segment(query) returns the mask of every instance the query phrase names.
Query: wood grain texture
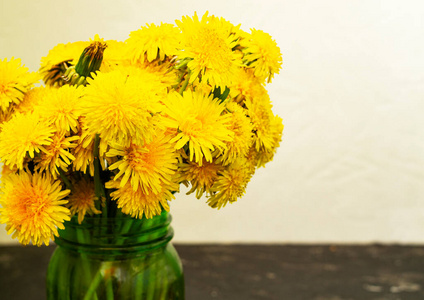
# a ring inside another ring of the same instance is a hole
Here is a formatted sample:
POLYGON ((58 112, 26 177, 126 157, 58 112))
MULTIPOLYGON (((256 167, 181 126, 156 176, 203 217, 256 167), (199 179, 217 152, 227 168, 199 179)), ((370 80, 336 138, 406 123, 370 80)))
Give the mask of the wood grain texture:
MULTIPOLYGON (((424 299, 424 247, 414 246, 340 246, 322 245, 318 246, 272 245, 176 245, 184 266, 186 283, 186 300, 212 300, 216 299, 229 300, 283 299, 292 300, 402 300, 424 299)), ((0 248, 0 300, 45 300, 45 273, 49 259, 55 247, 33 247, 9 246, 0 248)))

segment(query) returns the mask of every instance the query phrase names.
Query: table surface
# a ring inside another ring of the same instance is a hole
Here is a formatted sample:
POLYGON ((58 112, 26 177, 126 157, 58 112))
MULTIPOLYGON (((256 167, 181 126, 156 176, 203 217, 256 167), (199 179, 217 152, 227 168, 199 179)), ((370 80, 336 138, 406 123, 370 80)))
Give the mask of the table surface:
MULTIPOLYGON (((186 284, 186 300, 203 300, 214 299, 237 300, 263 299, 312 300, 395 300, 424 299, 424 246, 381 246, 377 245, 359 246, 334 246, 329 245, 311 246, 283 245, 176 245, 184 267, 186 284)), ((46 268, 54 246, 42 247, 5 246, 0 248, 0 300, 45 300, 44 284, 46 268)))

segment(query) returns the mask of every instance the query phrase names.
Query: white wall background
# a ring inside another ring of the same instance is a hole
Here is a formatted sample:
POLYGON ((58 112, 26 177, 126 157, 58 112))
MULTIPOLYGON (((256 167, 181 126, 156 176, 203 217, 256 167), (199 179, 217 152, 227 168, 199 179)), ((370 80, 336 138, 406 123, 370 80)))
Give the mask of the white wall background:
MULTIPOLYGON (((241 23, 243 29, 255 28, 264 30, 273 36, 283 52, 283 69, 268 88, 274 104, 274 112, 281 116, 285 125, 283 141, 275 159, 264 169, 259 170, 251 182, 244 198, 218 211, 210 209, 203 201, 181 194, 172 202, 171 211, 174 217, 175 242, 231 242, 322 243, 326 242, 349 243, 382 242, 424 243, 424 1, 378 1, 368 0, 346 1, 331 0, 311 1, 229 1, 225 0, 205 1, 161 0, 145 1, 18 1, 0 0, 0 58, 19 57, 33 71, 37 70, 40 60, 55 44, 92 38, 97 33, 105 39, 125 40, 130 32, 147 23, 170 22, 197 11, 200 16, 207 10, 236 24, 241 23)), ((0 240, 6 243, 11 241, 0 227, 0 240)))

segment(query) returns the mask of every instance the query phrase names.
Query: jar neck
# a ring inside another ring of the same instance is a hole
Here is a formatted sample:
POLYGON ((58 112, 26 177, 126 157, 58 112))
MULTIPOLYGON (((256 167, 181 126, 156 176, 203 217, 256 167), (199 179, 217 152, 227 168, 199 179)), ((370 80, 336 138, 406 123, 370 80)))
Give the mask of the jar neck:
POLYGON ((109 254, 113 255, 118 254, 147 252, 164 247, 173 238, 173 230, 170 225, 172 218, 168 212, 164 211, 161 215, 148 219, 136 219, 129 216, 124 216, 109 218, 103 218, 102 216, 90 217, 86 217, 82 223, 78 224, 77 218, 73 217, 71 221, 65 222, 65 230, 59 230, 59 236, 55 241, 58 246, 66 249, 89 254, 109 254))

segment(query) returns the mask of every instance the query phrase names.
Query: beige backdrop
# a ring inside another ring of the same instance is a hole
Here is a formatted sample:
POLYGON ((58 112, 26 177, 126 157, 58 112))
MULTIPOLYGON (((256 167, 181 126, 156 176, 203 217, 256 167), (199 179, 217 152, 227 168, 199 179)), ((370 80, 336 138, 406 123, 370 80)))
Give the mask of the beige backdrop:
MULTIPOLYGON (((208 207, 203 200, 181 194, 171 204, 176 234, 174 241, 198 243, 205 242, 278 242, 303 243, 424 242, 424 74, 424 1, 376 1, 368 0, 346 1, 329 0, 313 1, 229 1, 225 0, 205 1, 160 0, 150 1, 12 1, 2 0, 0 8, 0 57, 20 57, 31 70, 36 71, 40 60, 55 44, 92 38, 97 33, 105 39, 125 40, 130 32, 147 23, 171 22, 196 11, 201 15, 206 11, 225 18, 247 30, 252 27, 266 31, 274 37, 282 50, 284 62, 283 69, 268 88, 274 105, 274 112, 281 116, 285 125, 283 141, 275 159, 264 169, 259 170, 251 182, 244 198, 218 211, 208 207)), ((0 229, 0 241, 10 242, 4 231, 0 229)))

